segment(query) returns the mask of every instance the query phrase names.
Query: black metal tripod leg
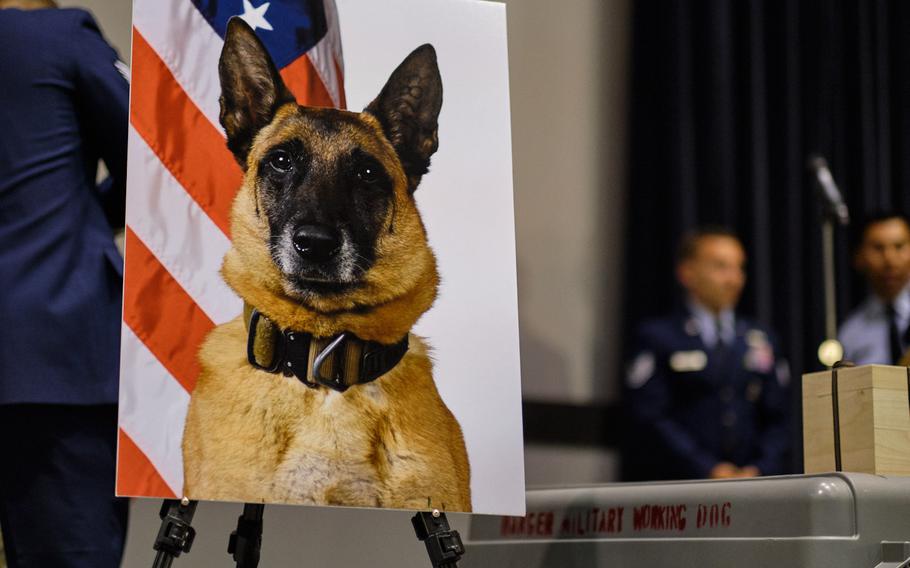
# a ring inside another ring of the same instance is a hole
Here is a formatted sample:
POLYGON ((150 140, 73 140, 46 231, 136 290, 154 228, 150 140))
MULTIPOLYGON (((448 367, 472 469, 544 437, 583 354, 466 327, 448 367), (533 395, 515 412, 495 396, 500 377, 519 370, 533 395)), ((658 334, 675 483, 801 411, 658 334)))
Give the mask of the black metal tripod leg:
POLYGON ((182 553, 190 551, 195 535, 195 529, 190 525, 197 505, 197 501, 181 500, 164 500, 159 515, 162 521, 160 528, 153 547, 157 552, 153 568, 169 568, 174 559, 182 553))
POLYGON ((452 568, 457 567, 457 562, 463 556, 465 549, 458 531, 450 529, 445 513, 435 510, 431 512, 421 512, 416 514, 411 519, 418 539, 424 542, 433 568, 452 568))
POLYGON ((263 522, 264 505, 245 503, 242 515, 238 519, 237 529, 231 534, 227 553, 231 554, 236 563, 237 568, 257 568, 260 557, 263 522))

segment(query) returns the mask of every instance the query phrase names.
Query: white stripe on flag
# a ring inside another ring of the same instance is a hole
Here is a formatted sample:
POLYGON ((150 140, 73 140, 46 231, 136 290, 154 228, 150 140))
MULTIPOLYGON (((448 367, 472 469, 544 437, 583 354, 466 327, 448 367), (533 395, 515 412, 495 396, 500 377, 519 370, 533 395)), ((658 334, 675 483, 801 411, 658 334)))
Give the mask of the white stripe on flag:
POLYGON ((309 58, 332 100, 335 107, 340 107, 341 98, 340 94, 342 86, 337 70, 343 70, 343 61, 337 9, 334 0, 324 0, 324 5, 327 28, 327 34, 312 48, 306 54, 309 58))
POLYGON ((223 43, 221 38, 199 12, 190 0, 157 0, 134 3, 133 24, 165 63, 188 96, 219 132, 224 133, 219 121, 220 82, 218 72, 218 63, 223 43))
POLYGON ((128 158, 127 224, 190 296, 216 325, 229 321, 242 312, 242 302, 223 281, 219 272, 223 257, 230 247, 229 240, 162 164, 140 135, 130 124, 128 158))
POLYGON ((121 368, 119 425, 149 459, 170 489, 179 497, 183 491, 182 437, 190 396, 169 373, 126 324, 122 324, 121 345, 121 368))

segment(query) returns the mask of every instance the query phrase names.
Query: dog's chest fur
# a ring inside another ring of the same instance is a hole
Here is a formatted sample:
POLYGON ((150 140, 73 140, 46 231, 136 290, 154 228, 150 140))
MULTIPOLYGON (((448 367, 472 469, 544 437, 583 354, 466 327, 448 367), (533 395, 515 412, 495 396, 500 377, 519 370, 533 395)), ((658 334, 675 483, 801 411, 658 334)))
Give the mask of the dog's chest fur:
MULTIPOLYGON (((286 451, 279 447, 274 448, 282 454, 276 460, 272 497, 284 501, 312 504, 323 503, 336 504, 353 502, 367 506, 378 506, 383 503, 384 473, 395 466, 396 459, 388 446, 394 442, 390 429, 381 417, 388 413, 388 401, 378 384, 358 386, 356 398, 324 389, 296 394, 313 399, 306 406, 305 419, 298 422, 288 431, 288 446, 286 451)), ((293 390, 300 390, 293 383, 293 390)))
MULTIPOLYGON (((325 388, 311 389, 291 377, 254 370, 245 363, 243 344, 245 329, 239 319, 219 328, 210 336, 203 348, 204 369, 192 398, 187 431, 204 432, 208 435, 185 439, 186 449, 195 455, 198 468, 186 471, 188 479, 207 498, 248 501, 275 501, 306 504, 339 504, 363 506, 386 506, 394 490, 392 478, 410 477, 406 470, 415 468, 414 474, 419 474, 419 461, 405 436, 398 436, 400 412, 380 382, 357 386, 342 394, 325 388), (220 483, 218 489, 205 487, 208 479, 226 479, 230 483, 220 483), (211 496, 212 489, 220 494, 211 496)), ((399 365, 409 366, 408 358, 399 365)))

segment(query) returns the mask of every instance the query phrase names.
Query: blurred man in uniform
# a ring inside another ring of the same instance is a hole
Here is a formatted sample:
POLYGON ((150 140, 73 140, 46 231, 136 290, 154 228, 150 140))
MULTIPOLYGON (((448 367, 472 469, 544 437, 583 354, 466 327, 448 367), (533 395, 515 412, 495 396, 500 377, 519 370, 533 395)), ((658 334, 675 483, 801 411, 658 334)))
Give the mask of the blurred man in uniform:
POLYGON ((839 339, 844 347, 844 358, 857 364, 895 364, 901 361, 902 356, 910 346, 910 223, 905 215, 889 212, 870 217, 863 225, 854 260, 856 268, 865 275, 870 287, 870 294, 866 301, 850 314, 839 329, 839 339))
POLYGON ((625 405, 631 421, 624 466, 627 478, 634 480, 749 477, 785 473, 788 450, 788 371, 769 331, 739 316, 734 311, 745 283, 745 253, 739 240, 731 232, 720 228, 705 228, 686 237, 681 245, 676 274, 686 293, 686 308, 679 313, 641 324, 637 331, 635 350, 626 378, 625 405))
POLYGON ((0 299, 0 523, 9 567, 114 567, 120 565, 126 527, 127 501, 114 499, 122 261, 112 240, 113 228, 123 226, 129 86, 116 53, 104 39, 91 15, 83 10, 59 9, 50 0, 0 0, 0 299), (96 187, 96 172, 100 157, 111 174, 109 183, 96 187))

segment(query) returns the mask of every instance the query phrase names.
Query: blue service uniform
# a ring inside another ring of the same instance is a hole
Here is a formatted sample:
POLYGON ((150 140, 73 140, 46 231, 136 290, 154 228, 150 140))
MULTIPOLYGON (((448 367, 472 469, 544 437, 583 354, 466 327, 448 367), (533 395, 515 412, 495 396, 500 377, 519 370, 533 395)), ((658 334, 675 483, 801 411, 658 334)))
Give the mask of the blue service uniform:
POLYGON ((113 498, 114 489, 122 263, 112 239, 113 227, 123 226, 124 210, 129 85, 123 73, 124 67, 88 12, 73 9, 0 10, 0 315, 0 477, 0 518, 9 567, 119 566, 125 532, 127 503, 113 498), (111 175, 107 184, 95 185, 98 159, 103 159, 111 175))
POLYGON ((786 474, 789 444, 788 389, 789 372, 779 354, 774 337, 768 330, 746 320, 730 317, 729 335, 705 328, 711 325, 687 312, 670 317, 644 322, 637 330, 635 352, 627 373, 624 404, 630 425, 624 456, 625 477, 630 480, 706 478, 717 463, 727 461, 741 467, 753 465, 764 475, 786 474), (705 340, 713 334, 714 342, 705 340))
POLYGON ((910 285, 901 291, 892 303, 893 315, 889 315, 884 302, 874 294, 869 296, 858 308, 851 312, 838 330, 838 338, 844 349, 843 359, 850 361, 858 365, 873 364, 896 364, 900 357, 910 346, 908 339, 910 324, 910 285), (895 359, 891 352, 891 325, 896 325, 899 353, 895 359))

